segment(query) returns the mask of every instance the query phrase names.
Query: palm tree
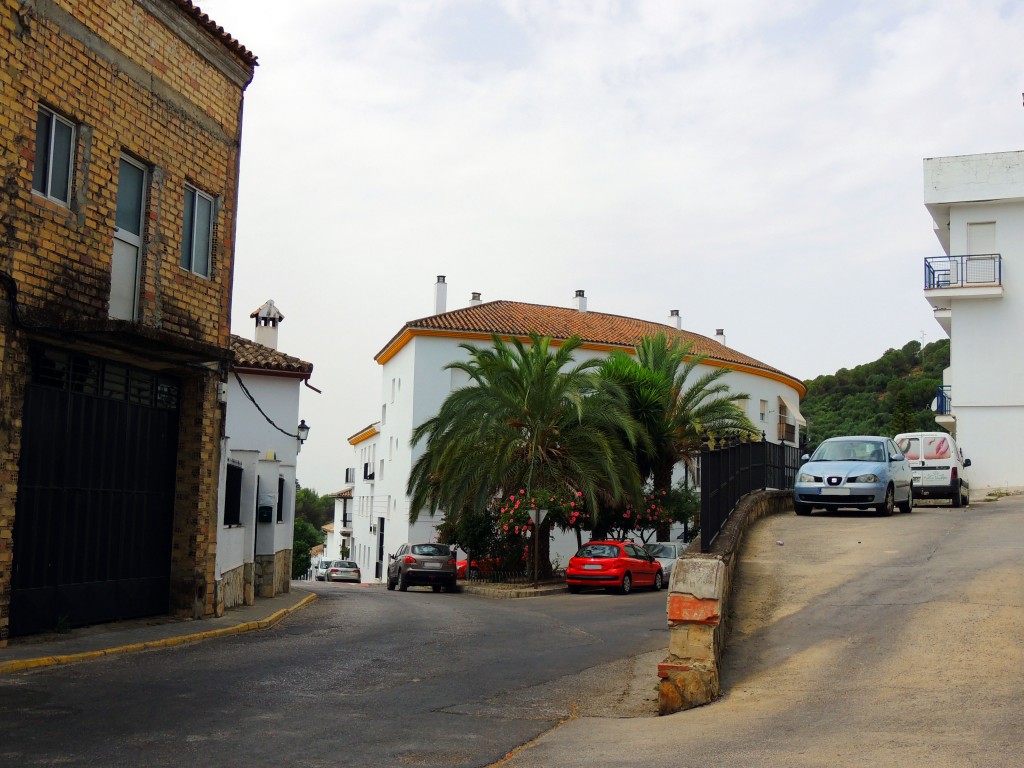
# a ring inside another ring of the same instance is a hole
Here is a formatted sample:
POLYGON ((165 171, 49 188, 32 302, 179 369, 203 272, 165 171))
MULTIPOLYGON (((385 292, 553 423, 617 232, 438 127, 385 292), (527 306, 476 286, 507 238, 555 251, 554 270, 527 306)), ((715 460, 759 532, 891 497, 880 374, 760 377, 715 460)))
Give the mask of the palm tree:
POLYGON ((450 515, 463 510, 483 510, 512 489, 523 489, 528 496, 536 490, 581 493, 591 510, 598 510, 598 499, 617 499, 636 492, 641 482, 631 455, 640 432, 617 383, 597 376, 598 360, 574 364, 573 352, 583 343, 575 336, 554 347, 550 338, 531 333, 527 344, 515 338, 507 343, 494 334, 492 348, 461 345, 469 354, 468 361, 451 363, 446 368, 466 372, 471 383, 449 394, 436 415, 413 430, 412 446, 425 441, 425 449, 411 470, 406 490, 410 497, 410 520, 414 523, 423 509, 432 515, 442 508, 450 515))
POLYGON ((641 339, 635 348, 635 357, 622 352, 614 352, 602 366, 602 376, 616 383, 626 391, 632 413, 647 435, 648 441, 639 443, 636 460, 642 478, 651 480, 655 492, 670 491, 673 471, 676 464, 683 463, 690 475, 695 475, 696 458, 700 450, 702 434, 755 436, 758 431, 737 403, 749 396, 744 393, 734 393, 722 379, 729 373, 729 368, 717 367, 703 372, 698 369, 709 357, 691 353, 691 346, 663 333, 641 339))

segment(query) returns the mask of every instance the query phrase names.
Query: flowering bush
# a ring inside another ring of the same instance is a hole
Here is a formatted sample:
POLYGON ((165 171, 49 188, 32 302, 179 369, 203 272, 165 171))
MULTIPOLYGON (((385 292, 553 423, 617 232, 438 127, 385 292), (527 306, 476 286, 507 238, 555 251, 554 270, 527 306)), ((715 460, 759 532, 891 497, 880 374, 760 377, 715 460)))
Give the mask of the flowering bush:
POLYGON ((554 493, 543 489, 538 489, 528 496, 525 489, 519 489, 518 493, 513 493, 503 499, 498 516, 498 527, 500 532, 506 535, 525 535, 533 529, 535 510, 547 510, 548 514, 546 519, 550 525, 557 525, 563 529, 586 525, 590 517, 585 511, 581 492, 554 493))
POLYGON ((634 503, 628 503, 620 509, 610 511, 609 530, 615 533, 618 538, 627 538, 632 531, 641 534, 641 538, 646 540, 644 533, 656 530, 658 526, 663 524, 668 525, 673 522, 674 516, 672 512, 664 506, 669 501, 667 492, 663 490, 647 493, 634 503))

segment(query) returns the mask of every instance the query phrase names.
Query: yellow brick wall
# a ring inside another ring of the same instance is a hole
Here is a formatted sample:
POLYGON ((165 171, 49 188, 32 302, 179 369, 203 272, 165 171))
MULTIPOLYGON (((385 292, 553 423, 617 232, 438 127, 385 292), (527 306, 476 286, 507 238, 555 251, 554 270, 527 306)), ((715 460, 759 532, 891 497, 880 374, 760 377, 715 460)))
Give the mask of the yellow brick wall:
MULTIPOLYGON (((0 270, 17 280, 22 318, 70 328, 107 319, 119 159, 124 152, 150 168, 140 285, 139 324, 168 334, 228 349, 241 109, 244 85, 236 80, 238 71, 251 78, 252 66, 224 47, 169 0, 0 0, 0 270), (76 125, 72 201, 68 208, 32 193, 36 121, 41 103, 76 125), (218 204, 210 279, 194 275, 179 267, 185 183, 215 198, 218 204), (145 2, 163 2, 166 11, 211 40, 232 63, 234 80, 146 10, 145 2)), ((171 581, 173 610, 200 615, 212 615, 219 449, 224 417, 216 397, 216 372, 183 379, 171 581)), ((0 647, 6 645, 23 394, 27 368, 26 337, 12 326, 6 293, 0 290, 0 647)))

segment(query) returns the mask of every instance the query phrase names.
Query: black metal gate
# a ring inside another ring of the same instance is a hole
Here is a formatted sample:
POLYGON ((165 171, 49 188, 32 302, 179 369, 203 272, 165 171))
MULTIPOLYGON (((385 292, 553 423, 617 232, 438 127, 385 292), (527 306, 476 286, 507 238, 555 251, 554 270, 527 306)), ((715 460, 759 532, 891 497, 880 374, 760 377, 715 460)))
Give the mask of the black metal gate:
POLYGON ((175 470, 177 448, 179 383, 171 378, 125 365, 50 349, 35 349, 32 355, 32 378, 26 389, 15 525, 10 627, 12 636, 168 612, 175 470))

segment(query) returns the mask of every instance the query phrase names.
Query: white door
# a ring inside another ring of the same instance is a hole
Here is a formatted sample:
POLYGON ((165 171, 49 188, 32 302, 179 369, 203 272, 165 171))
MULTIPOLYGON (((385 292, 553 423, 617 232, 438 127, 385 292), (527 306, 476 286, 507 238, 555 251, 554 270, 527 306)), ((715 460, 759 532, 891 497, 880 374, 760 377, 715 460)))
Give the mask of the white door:
POLYGON ((137 319, 143 219, 146 183, 146 171, 144 167, 125 157, 121 157, 119 168, 117 206, 111 272, 110 314, 111 318, 133 321, 137 319))

